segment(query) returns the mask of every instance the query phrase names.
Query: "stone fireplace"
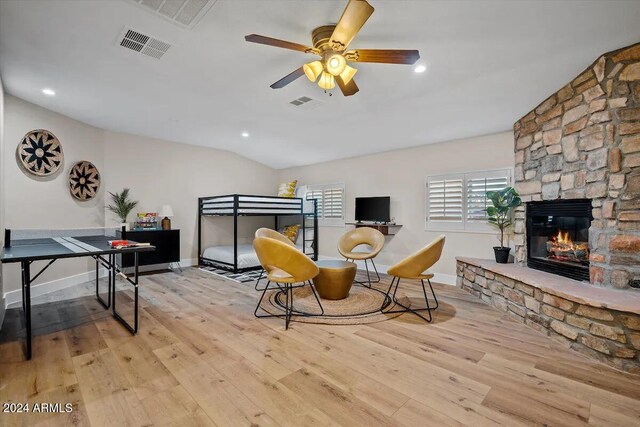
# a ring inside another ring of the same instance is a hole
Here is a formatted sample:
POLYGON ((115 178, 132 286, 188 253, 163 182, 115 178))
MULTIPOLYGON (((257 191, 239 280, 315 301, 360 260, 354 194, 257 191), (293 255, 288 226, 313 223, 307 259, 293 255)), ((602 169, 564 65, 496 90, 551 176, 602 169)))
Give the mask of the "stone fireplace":
POLYGON ((577 200, 563 200, 528 202, 526 208, 527 263, 528 267, 556 274, 578 280, 589 280, 590 276, 589 266, 590 262, 589 241, 589 231, 592 219, 592 208, 590 199, 579 199, 577 200))
POLYGON ((640 267, 640 43, 601 56, 587 69, 515 123, 515 185, 524 202, 515 212, 516 264, 499 264, 493 261, 463 257, 457 257, 457 285, 515 320, 562 341, 575 350, 622 370, 640 374, 640 288, 640 267))
MULTIPOLYGON (((556 257, 555 261, 580 263, 589 270, 589 282, 593 285, 626 289, 634 293, 634 288, 640 287, 640 43, 602 56, 582 73, 527 114, 514 125, 515 147, 515 175, 516 187, 525 203, 516 211, 515 228, 516 263, 538 269, 541 247, 540 242, 535 246, 536 254, 531 254, 531 220, 527 221, 527 211, 541 208, 540 202, 573 200, 591 202, 591 219, 586 237, 583 230, 560 230, 557 224, 546 224, 547 232, 555 226, 561 232, 554 243, 545 237, 544 243, 556 257), (586 240, 585 245, 575 248, 576 238, 586 240), (571 237, 573 247, 565 241, 564 237, 571 237), (581 258, 588 254, 588 262, 581 258)), ((537 224, 538 228, 544 228, 545 224, 537 224)))

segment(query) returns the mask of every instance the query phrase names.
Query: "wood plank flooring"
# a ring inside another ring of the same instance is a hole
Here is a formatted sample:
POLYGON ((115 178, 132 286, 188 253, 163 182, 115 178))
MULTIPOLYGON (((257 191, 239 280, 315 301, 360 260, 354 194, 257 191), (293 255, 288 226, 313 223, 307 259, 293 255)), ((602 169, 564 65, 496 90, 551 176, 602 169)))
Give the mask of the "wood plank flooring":
MULTIPOLYGON (((25 362, 21 342, 21 310, 9 309, 0 336, 0 403, 72 403, 72 413, 0 413, 0 425, 185 426, 215 425, 290 426, 409 426, 568 425, 623 426, 640 425, 640 377, 626 374, 589 360, 549 338, 514 321, 462 291, 450 286, 434 285, 441 305, 430 325, 410 314, 376 324, 335 326, 294 323, 287 332, 279 319, 255 319, 252 312, 259 295, 250 284, 236 284, 191 268, 181 274, 165 273, 141 278, 140 333, 133 337, 94 300, 91 284, 44 298, 34 307, 34 359, 25 362)), ((419 305, 418 288, 406 283, 404 290, 419 305)), ((125 312, 130 295, 120 291, 117 306, 125 312)))

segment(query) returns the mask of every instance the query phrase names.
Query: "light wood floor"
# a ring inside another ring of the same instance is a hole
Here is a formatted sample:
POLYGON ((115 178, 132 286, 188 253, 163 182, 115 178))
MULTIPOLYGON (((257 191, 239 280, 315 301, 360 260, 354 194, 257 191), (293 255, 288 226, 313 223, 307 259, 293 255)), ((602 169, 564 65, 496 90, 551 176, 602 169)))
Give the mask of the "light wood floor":
POLYGON ((98 305, 87 286, 87 293, 59 303, 49 298, 34 308, 34 359, 23 361, 22 343, 14 336, 21 323, 18 310, 8 310, 0 342, 0 402, 73 403, 74 412, 62 414, 0 414, 0 422, 9 425, 173 425, 289 425, 293 426, 468 425, 640 425, 640 377, 628 375, 591 361, 502 314, 455 287, 436 285, 441 304, 434 323, 427 324, 410 314, 376 324, 353 326, 332 326, 295 323, 285 332, 284 322, 276 319, 256 320, 252 312, 258 296, 251 286, 225 281, 193 268, 180 275, 171 272, 142 278, 141 331, 134 338, 98 305))

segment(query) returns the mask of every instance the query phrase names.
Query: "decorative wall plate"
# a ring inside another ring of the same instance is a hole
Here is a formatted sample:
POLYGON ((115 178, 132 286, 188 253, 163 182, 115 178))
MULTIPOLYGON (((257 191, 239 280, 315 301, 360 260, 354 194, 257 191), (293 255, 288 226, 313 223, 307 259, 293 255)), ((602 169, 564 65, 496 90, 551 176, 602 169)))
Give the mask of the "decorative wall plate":
POLYGON ((42 129, 37 129, 27 133, 23 138, 18 146, 17 154, 23 167, 30 173, 40 176, 48 176, 54 174, 59 168, 63 161, 63 153, 61 145, 58 139, 49 131, 42 129))
POLYGON ((74 164, 71 169, 69 175, 69 186, 72 196, 77 199, 83 201, 87 201, 93 199, 96 195, 100 186, 100 175, 96 167, 91 162, 85 161, 81 161, 74 164))

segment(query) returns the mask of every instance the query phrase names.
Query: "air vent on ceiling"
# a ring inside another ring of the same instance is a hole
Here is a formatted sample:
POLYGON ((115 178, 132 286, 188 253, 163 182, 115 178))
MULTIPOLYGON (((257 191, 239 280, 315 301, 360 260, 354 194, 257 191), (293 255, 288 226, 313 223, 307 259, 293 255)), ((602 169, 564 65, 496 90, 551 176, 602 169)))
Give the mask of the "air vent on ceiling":
POLYGON ((123 47, 146 55, 154 58, 159 59, 167 52, 171 45, 167 43, 154 38, 150 36, 128 28, 125 28, 118 39, 117 43, 123 47))
POLYGON ((296 106, 299 106, 309 102, 313 100, 312 99, 308 97, 304 96, 289 102, 292 104, 296 106))
POLYGON ((217 0, 129 0, 162 17, 184 28, 192 29, 200 20, 217 0))

